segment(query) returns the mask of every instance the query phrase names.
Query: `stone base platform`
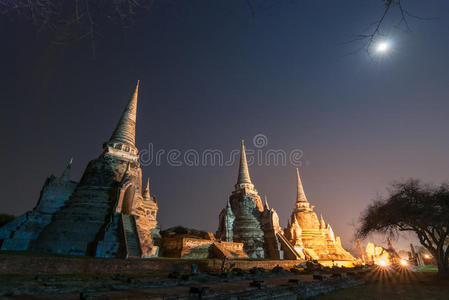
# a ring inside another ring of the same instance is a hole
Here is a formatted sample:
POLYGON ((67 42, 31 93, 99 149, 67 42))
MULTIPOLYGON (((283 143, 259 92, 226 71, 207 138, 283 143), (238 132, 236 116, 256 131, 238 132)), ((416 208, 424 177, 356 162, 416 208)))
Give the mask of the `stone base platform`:
MULTIPOLYGON (((185 259, 163 258, 132 259, 101 258, 55 255, 37 254, 26 252, 0 252, 0 275, 15 274, 28 275, 87 274, 143 274, 153 272, 173 272, 171 271, 187 272, 191 271, 192 264, 196 264, 200 272, 213 271, 221 271, 223 266, 223 259, 185 259)), ((226 269, 239 268, 246 270, 256 267, 270 270, 276 266, 279 266, 287 270, 302 262, 301 260, 262 260, 240 259, 233 259, 231 260, 226 260, 224 266, 226 269)))
POLYGON ((332 266, 351 268, 361 264, 356 262, 358 261, 352 260, 318 260, 318 261, 322 266, 329 267, 334 267, 332 266))
POLYGON ((21 253, 0 252, 0 298, 6 296, 10 299, 30 300, 51 299, 55 300, 88 299, 96 300, 141 299, 216 299, 304 299, 335 290, 349 287, 362 283, 366 272, 359 268, 354 270, 340 269, 327 269, 320 273, 300 273, 286 271, 302 262, 298 260, 231 260, 209 259, 204 260, 159 258, 149 259, 122 259, 48 255, 25 252, 21 253), (224 264, 226 270, 237 268, 247 270, 255 267, 267 270, 220 272, 224 264), (197 264, 199 273, 192 275, 192 264, 197 264), (273 268, 280 265, 284 270, 273 268))
MULTIPOLYGON (((37 254, 26 252, 6 252, 0 251, 0 275, 15 274, 28 275, 86 274, 142 274, 154 272, 170 272, 174 271, 185 272, 191 271, 192 264, 196 264, 200 272, 213 271, 218 272, 222 270, 223 266, 223 259, 183 259, 165 258, 131 259, 101 258, 55 255, 37 254)), ((287 270, 303 262, 302 260, 264 260, 242 259, 226 259, 224 265, 225 269, 239 268, 243 270, 248 270, 254 267, 270 270, 276 266, 279 266, 287 270)), ((328 266, 335 265, 349 267, 353 266, 353 261, 319 261, 321 265, 328 266)))

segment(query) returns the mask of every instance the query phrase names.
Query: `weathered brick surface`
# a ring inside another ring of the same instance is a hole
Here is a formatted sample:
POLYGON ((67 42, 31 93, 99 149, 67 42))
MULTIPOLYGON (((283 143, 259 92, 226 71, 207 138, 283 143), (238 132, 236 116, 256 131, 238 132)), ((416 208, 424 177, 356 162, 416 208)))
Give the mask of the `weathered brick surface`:
MULTIPOLYGON (((201 260, 193 259, 127 259, 105 258, 74 257, 33 255, 0 254, 0 274, 76 274, 80 273, 85 274, 129 274, 144 273, 156 271, 162 271, 166 272, 175 271, 190 271, 193 263, 197 264, 200 271, 220 271, 224 262, 220 259, 205 259, 201 260)), ((271 269, 277 265, 289 269, 301 262, 297 260, 227 260, 226 264, 234 268, 249 269, 256 267, 271 269)))
POLYGON ((213 239, 196 238, 179 235, 174 237, 164 237, 162 241, 162 256, 168 257, 179 258, 199 259, 216 258, 246 258, 248 257, 243 250, 243 243, 239 243, 220 241, 213 239))
POLYGON ((299 170, 297 168, 297 197, 294 210, 288 222, 288 226, 284 230, 284 235, 291 244, 303 258, 318 260, 320 259, 333 260, 351 260, 355 262, 354 257, 342 247, 340 238, 335 236, 330 224, 326 224, 322 215, 319 221, 317 214, 314 211, 314 206, 309 203, 305 194, 299 174, 299 170))
MULTIPOLYGON (((27 227, 36 228, 35 223, 46 223, 31 233, 36 233, 31 240, 29 247, 25 247, 16 243, 11 247, 3 247, 4 250, 31 250, 37 252, 85 256, 110 257, 150 257, 158 254, 158 246, 152 242, 158 238, 158 230, 156 216, 158 206, 149 192, 149 185, 142 195, 142 172, 138 159, 138 151, 134 144, 136 119, 138 83, 133 95, 124 110, 116 128, 109 141, 103 144, 103 153, 96 159, 89 162, 79 183, 70 190, 70 198, 65 189, 61 191, 53 189, 42 206, 48 217, 46 222, 28 222, 27 227)), ((0 229, 0 240, 4 239, 0 229)), ((31 230, 24 230, 27 234, 31 230)), ((36 221, 37 217, 31 220, 36 221)))
POLYGON ((242 142, 238 180, 225 208, 221 212, 219 216, 219 226, 216 235, 218 239, 223 241, 243 243, 244 245, 243 249, 250 258, 259 259, 263 258, 278 259, 283 259, 284 255, 281 245, 275 235, 280 232, 279 219, 275 210, 269 208, 267 202, 263 205, 261 199, 250 178, 243 140, 242 142))
POLYGON ((71 161, 61 177, 57 177, 52 175, 47 178, 43 186, 38 203, 34 208, 23 215, 18 217, 2 227, 0 227, 0 242, 1 250, 15 250, 20 251, 27 250, 30 244, 37 239, 39 235, 42 231, 51 221, 53 213, 63 206, 69 198, 75 188, 77 183, 69 179, 71 165, 71 161))

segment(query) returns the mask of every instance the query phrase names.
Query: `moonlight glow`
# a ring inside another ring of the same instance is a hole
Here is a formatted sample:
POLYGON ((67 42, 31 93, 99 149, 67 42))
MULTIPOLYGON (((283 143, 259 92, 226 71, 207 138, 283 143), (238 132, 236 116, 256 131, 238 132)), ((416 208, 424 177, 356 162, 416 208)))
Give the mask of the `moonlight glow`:
POLYGON ((377 44, 375 47, 376 52, 379 53, 383 53, 387 52, 390 48, 390 43, 386 41, 382 41, 378 43, 377 44))

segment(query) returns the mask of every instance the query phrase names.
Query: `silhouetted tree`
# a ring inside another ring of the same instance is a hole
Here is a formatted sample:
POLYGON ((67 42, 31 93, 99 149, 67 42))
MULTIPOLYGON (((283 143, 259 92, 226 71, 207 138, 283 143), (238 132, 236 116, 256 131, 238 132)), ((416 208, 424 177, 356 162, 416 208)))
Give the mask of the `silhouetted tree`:
POLYGON ((396 235, 401 231, 410 231, 416 234, 420 242, 434 257, 437 263, 439 273, 445 275, 449 275, 448 258, 449 260, 449 248, 446 244, 449 234, 449 185, 445 184, 435 187, 422 184, 419 180, 411 179, 408 181, 392 184, 388 197, 375 201, 362 213, 357 234, 358 238, 365 238, 371 233, 386 233, 392 235, 396 235))
POLYGON ((15 217, 14 215, 6 214, 0 214, 0 227, 8 223, 14 219, 15 217))
POLYGON ((93 54, 95 57, 95 43, 96 37, 100 35, 100 27, 110 23, 116 23, 123 27, 127 27, 133 24, 138 13, 148 11, 152 6, 155 0, 0 0, 0 15, 8 16, 13 19, 29 20, 39 31, 44 31, 51 32, 53 36, 53 42, 57 44, 65 44, 87 38, 91 41, 93 54))

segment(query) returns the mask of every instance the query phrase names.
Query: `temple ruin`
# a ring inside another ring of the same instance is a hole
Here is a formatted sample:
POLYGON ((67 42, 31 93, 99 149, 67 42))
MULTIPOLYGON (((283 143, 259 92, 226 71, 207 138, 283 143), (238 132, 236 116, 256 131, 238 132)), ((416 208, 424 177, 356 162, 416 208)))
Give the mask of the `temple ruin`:
POLYGON ((317 215, 313 210, 315 206, 310 206, 305 194, 298 169, 296 169, 297 181, 297 192, 295 208, 291 215, 287 226, 284 230, 285 236, 294 248, 303 259, 346 261, 355 261, 354 257, 342 247, 340 238, 335 236, 330 224, 326 224, 322 216, 318 219, 317 215))
POLYGON ((268 201, 263 205, 261 199, 250 178, 245 149, 243 140, 241 146, 241 152, 237 182, 230 196, 226 206, 221 212, 219 216, 219 226, 216 235, 218 239, 230 242, 239 242, 244 244, 244 250, 250 258, 291 259, 296 259, 300 257, 284 237, 281 230, 277 213, 273 208, 269 208, 268 201))
POLYGON ((139 81, 132 96, 124 110, 111 138, 103 146, 103 152, 98 158, 89 162, 79 183, 69 180, 70 164, 61 178, 51 177, 46 181, 36 208, 2 227, 0 231, 3 250, 28 250, 53 253, 103 257, 150 257, 158 255, 159 228, 156 220, 158 207, 155 197, 150 195, 149 181, 143 191, 142 186, 142 172, 138 159, 138 150, 135 145, 135 132, 139 81))
POLYGON ((53 175, 49 176, 46 180, 41 191, 40 196, 35 208, 16 218, 4 226, 0 228, 0 241, 2 241, 0 250, 8 250, 21 251, 28 250, 30 243, 36 240, 42 231, 51 221, 53 214, 61 208, 66 202, 75 189, 78 183, 74 181, 70 180, 70 172, 73 159, 72 158, 61 176, 57 177, 53 175))
POLYGON ((353 256, 343 249, 339 237, 335 237, 331 226, 317 216, 307 199, 297 169, 297 189, 296 206, 285 229, 280 228, 278 213, 269 206, 266 196, 264 204, 250 177, 244 142, 242 141, 237 181, 224 208, 219 215, 219 225, 216 234, 180 227, 170 228, 161 234, 157 219, 158 205, 156 198, 150 192, 150 181, 142 186, 142 170, 139 163, 138 149, 135 144, 135 136, 139 81, 131 98, 125 108, 109 140, 103 144, 103 150, 99 157, 89 162, 79 182, 70 179, 72 159, 60 177, 52 175, 46 180, 35 208, 0 228, 0 250, 28 250, 40 252, 86 256, 136 258, 160 256, 191 258, 219 258, 296 259, 308 259, 334 261, 354 261, 353 256))

